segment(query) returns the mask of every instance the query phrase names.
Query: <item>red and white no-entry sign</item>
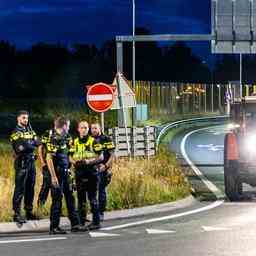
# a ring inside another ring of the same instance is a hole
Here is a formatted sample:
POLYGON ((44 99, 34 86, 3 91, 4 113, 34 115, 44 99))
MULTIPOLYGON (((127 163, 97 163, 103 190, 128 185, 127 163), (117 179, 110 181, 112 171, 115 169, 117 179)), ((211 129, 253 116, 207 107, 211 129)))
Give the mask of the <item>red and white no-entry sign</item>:
POLYGON ((110 109, 113 103, 113 97, 114 99, 113 93, 113 89, 108 85, 104 83, 98 83, 89 87, 87 94, 87 102, 90 108, 96 112, 105 112, 110 109))

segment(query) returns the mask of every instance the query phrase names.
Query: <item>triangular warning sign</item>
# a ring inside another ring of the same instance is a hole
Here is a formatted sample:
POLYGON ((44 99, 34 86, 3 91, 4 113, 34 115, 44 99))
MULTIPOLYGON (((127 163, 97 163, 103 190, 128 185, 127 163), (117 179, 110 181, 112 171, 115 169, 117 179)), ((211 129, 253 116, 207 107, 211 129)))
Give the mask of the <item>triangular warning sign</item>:
POLYGON ((136 107, 136 99, 134 91, 131 89, 127 80, 121 73, 118 73, 115 78, 112 85, 116 87, 116 89, 114 92, 114 97, 113 104, 111 109, 121 109, 123 103, 123 107, 125 108, 129 108, 136 107), (119 79, 119 85, 118 87, 117 79, 119 79), (122 104, 121 103, 122 100, 122 104))

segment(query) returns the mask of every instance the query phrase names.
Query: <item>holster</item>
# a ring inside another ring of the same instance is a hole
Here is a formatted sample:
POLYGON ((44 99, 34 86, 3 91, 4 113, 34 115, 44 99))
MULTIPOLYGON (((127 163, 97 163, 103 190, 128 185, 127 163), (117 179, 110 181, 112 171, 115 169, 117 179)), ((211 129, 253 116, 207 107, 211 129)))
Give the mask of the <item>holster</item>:
POLYGON ((109 170, 104 171, 103 174, 103 182, 105 186, 108 186, 111 182, 113 174, 112 174, 111 170, 107 169, 109 170))

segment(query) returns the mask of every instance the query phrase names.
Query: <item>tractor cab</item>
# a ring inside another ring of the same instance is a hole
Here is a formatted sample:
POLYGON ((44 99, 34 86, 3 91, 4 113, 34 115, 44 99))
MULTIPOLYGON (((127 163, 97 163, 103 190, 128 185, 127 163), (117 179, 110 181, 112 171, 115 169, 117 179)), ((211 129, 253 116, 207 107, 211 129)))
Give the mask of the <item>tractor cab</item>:
POLYGON ((234 99, 230 106, 230 118, 231 122, 230 129, 225 136, 224 147, 224 167, 225 189, 226 195, 232 202, 240 199, 242 195, 242 183, 247 183, 252 186, 256 186, 256 115, 256 96, 247 96, 243 98, 234 99))
POLYGON ((256 96, 247 96, 241 99, 235 99, 233 103, 231 105, 230 118, 233 124, 236 124, 237 127, 243 127, 245 130, 249 128, 249 130, 252 124, 252 126, 256 125, 256 96))

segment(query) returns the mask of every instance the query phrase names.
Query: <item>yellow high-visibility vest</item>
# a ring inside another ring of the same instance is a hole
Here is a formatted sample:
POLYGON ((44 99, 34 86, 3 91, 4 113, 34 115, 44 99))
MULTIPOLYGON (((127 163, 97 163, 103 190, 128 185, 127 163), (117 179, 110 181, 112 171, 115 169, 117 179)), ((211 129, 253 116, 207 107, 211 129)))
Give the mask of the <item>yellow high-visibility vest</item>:
POLYGON ((84 142, 79 138, 74 139, 71 152, 73 153, 73 159, 76 160, 82 160, 94 158, 98 156, 96 152, 94 150, 94 139, 92 136, 88 136, 88 139, 84 142))

